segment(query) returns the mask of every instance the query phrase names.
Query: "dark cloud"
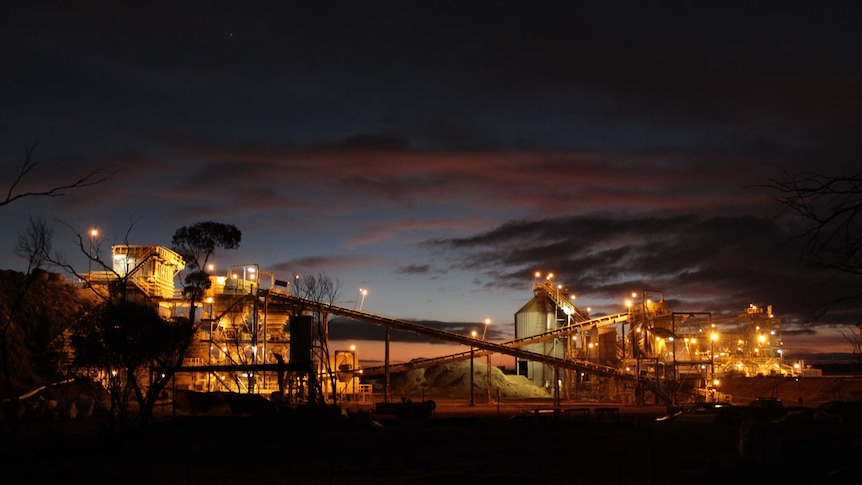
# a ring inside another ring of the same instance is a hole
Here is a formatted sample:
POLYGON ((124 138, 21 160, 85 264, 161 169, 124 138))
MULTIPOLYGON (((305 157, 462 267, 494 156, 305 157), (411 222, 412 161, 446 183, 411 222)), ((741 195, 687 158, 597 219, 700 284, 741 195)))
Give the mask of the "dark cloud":
POLYGON ((396 273, 403 274, 428 274, 431 270, 430 265, 422 265, 410 264, 412 265, 402 266, 395 269, 396 273))
MULTIPOLYGON (((681 297, 689 304, 705 305, 704 311, 741 310, 750 302, 775 305, 794 324, 812 324, 816 313, 834 292, 834 275, 815 271, 801 260, 802 246, 794 233, 786 232, 771 219, 747 216, 729 217, 707 217, 684 215, 672 217, 637 217, 619 218, 591 216, 508 222, 490 231, 470 237, 426 241, 427 246, 446 248, 453 267, 464 267, 483 272, 493 284, 508 287, 520 284, 535 271, 553 272, 556 280, 575 293, 596 299, 621 301, 633 290, 657 288, 681 297)), ((823 323, 850 323, 862 316, 857 310, 840 313, 836 310, 823 323)))

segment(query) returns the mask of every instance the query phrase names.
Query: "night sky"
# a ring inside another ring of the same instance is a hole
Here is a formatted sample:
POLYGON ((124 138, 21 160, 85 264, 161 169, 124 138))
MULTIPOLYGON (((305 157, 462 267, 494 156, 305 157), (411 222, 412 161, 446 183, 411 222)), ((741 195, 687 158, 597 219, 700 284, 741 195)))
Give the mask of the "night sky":
MULTIPOLYGON (((844 352, 830 325, 862 323, 862 305, 856 300, 814 319, 818 305, 861 283, 805 266, 797 235, 803 226, 774 200, 776 193, 762 187, 771 177, 811 170, 833 175, 858 169, 862 104, 862 12, 855 2, 525 2, 463 0, 424 2, 199 2, 3 2, 0 11, 0 181, 13 181, 28 143, 35 143, 38 164, 19 191, 62 185, 95 168, 110 169, 110 181, 56 198, 29 198, 1 208, 0 268, 23 270, 26 263, 11 252, 29 217, 44 217, 56 230, 54 247, 85 273, 88 260, 74 247, 75 233, 98 227, 103 254, 119 243, 168 245, 177 227, 209 220, 236 225, 243 233, 240 250, 215 254, 218 269, 252 262, 282 278, 321 272, 339 281, 339 303, 355 307, 359 288, 369 289, 363 309, 393 317, 419 320, 464 333, 491 317, 490 340, 512 338, 514 313, 530 299, 534 271, 551 272, 595 315, 620 311, 631 291, 662 290, 673 311, 709 311, 717 317, 739 314, 750 304, 772 305, 783 326, 789 356, 835 343, 844 352)), ((341 321, 334 331, 344 342, 383 335, 375 326, 341 321)), ((405 355, 442 356, 448 349, 416 345, 399 347, 405 355)))

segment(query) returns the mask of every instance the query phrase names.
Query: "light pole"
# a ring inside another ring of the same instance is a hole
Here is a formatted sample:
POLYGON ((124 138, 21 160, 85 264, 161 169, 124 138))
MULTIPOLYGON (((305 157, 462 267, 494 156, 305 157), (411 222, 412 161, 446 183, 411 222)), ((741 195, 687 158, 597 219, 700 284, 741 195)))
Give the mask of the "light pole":
MULTIPOLYGON (((470 350, 470 399, 469 406, 475 406, 474 393, 474 358, 475 348, 471 343, 470 350)), ((473 330, 470 334, 474 340, 477 336, 477 331, 473 330)))
POLYGON ((711 379, 715 380, 714 361, 714 342, 718 340, 718 334, 713 331, 710 336, 710 353, 711 375, 711 379))
MULTIPOLYGON (((626 345, 625 347, 626 340, 625 321, 621 322, 622 332, 622 356, 624 361, 626 358, 626 345)), ((628 319, 634 319, 631 312, 632 304, 632 300, 626 300, 625 302, 626 308, 627 306, 628 319)), ((629 328, 633 328, 633 324, 629 328)))
POLYGON ((88 280, 88 284, 92 279, 92 275, 91 277, 92 269, 92 264, 93 256, 92 256, 94 240, 98 233, 98 229, 92 228, 89 233, 90 236, 89 241, 89 255, 88 280))
MULTIPOLYGON (((487 380, 487 384, 488 404, 492 403, 492 396, 491 389, 492 385, 491 372, 491 353, 492 352, 488 351, 487 356, 486 368, 487 380)), ((486 340, 486 336, 487 330, 491 322, 491 318, 486 318, 484 322, 484 327, 482 339, 483 341, 486 340)))
POLYGON ((361 299, 359 307, 359 311, 363 311, 362 310, 364 303, 365 297, 366 297, 368 293, 367 289, 360 288, 361 299))
POLYGON ((560 290, 562 287, 562 285, 557 285, 556 287, 556 291, 555 308, 554 322, 553 327, 554 329, 558 328, 558 312, 560 297, 560 290))

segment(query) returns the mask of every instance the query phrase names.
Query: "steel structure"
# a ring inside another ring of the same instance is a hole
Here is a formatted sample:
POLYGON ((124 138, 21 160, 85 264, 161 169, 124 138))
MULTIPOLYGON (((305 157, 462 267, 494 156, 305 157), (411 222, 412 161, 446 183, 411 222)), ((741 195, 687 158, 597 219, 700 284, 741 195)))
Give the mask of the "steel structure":
MULTIPOLYGON (((533 284, 534 298, 540 296, 550 303, 549 328, 500 343, 439 329, 354 308, 302 298, 290 293, 290 282, 280 281, 254 264, 232 266, 224 276, 212 276, 212 286, 201 303, 195 343, 177 377, 183 387, 198 391, 279 392, 296 400, 307 398, 309 386, 314 382, 328 390, 329 399, 336 400, 336 393, 356 393, 360 376, 385 376, 384 400, 389 402, 391 373, 499 353, 520 361, 538 363, 553 372, 553 396, 556 404, 580 383, 607 380, 627 384, 636 402, 678 403, 681 395, 691 394, 700 399, 709 398, 721 376, 789 373, 793 368, 783 365, 779 322, 770 311, 752 305, 741 315, 714 320, 710 312, 669 312, 662 291, 646 290, 633 294, 626 311, 593 318, 573 304, 566 291, 548 281, 533 284), (345 350, 325 351, 310 323, 316 319, 325 322, 334 315, 386 328, 386 364, 360 370, 355 352, 345 350), (469 351, 392 365, 389 361, 390 333, 393 329, 469 346, 469 351), (539 344, 551 341, 565 343, 563 354, 531 351, 548 347, 539 344), (601 355, 585 349, 599 344, 600 333, 603 339, 601 355)), ((182 262, 171 251, 161 247, 116 246, 114 257, 123 264, 118 275, 134 272, 127 280, 132 287, 177 316, 187 311, 187 303, 169 285, 182 262)), ((112 278, 110 271, 88 274, 88 284, 108 284, 112 278)))

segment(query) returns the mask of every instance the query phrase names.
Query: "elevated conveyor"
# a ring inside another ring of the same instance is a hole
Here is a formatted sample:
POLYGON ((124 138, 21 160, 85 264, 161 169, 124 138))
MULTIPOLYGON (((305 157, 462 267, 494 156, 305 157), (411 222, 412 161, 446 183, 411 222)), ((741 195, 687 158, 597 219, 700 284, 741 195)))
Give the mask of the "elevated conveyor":
MULTIPOLYGON (((624 380, 635 381, 637 377, 622 373, 614 367, 604 366, 581 361, 573 361, 561 359, 523 350, 518 347, 531 343, 523 339, 515 345, 509 345, 480 340, 459 334, 438 329, 403 320, 396 319, 332 304, 315 301, 295 296, 273 296, 273 298, 285 299, 285 303, 292 303, 310 310, 322 309, 330 314, 346 317, 396 330, 409 332, 421 335, 462 344, 484 351, 493 353, 499 353, 537 362, 564 369, 569 369, 601 376, 617 378, 624 380)), ((567 326, 563 328, 550 331, 562 334, 575 330, 574 326, 567 326)), ((529 339, 540 338, 550 339, 555 337, 548 332, 540 336, 529 337, 529 339)), ((461 358, 469 358, 469 351, 466 356, 461 358)), ((579 326, 586 322, 578 322, 579 326)))
MULTIPOLYGON (((577 322, 557 329, 553 329, 542 333, 500 343, 500 345, 512 348, 517 348, 532 344, 566 336, 574 331, 594 327, 598 328, 628 321, 628 313, 619 313, 577 322)), ((443 363, 468 359, 472 356, 470 351, 453 354, 434 358, 418 359, 405 363, 390 365, 390 371, 395 372, 432 366, 443 363)), ((363 375, 372 376, 382 374, 385 370, 383 366, 363 367, 363 375)), ((613 367, 601 366, 585 361, 576 361, 592 369, 597 368, 614 369, 613 367)), ((481 357, 493 352, 485 350, 473 351, 473 357, 481 357)))

